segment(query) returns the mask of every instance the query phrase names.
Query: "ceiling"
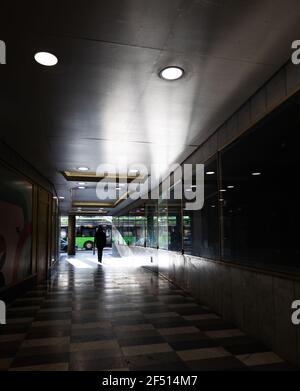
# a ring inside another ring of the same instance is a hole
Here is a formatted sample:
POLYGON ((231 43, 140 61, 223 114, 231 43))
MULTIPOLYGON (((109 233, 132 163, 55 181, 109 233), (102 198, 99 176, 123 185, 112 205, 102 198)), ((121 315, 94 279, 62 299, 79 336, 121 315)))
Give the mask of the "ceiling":
MULTIPOLYGON (((0 39, 5 40, 7 48, 7 65, 0 68, 1 138, 11 146, 55 184, 58 195, 66 197, 60 207, 64 214, 71 209, 71 194, 76 194, 76 182, 68 182, 61 173, 65 170, 74 171, 81 164, 95 171, 100 163, 159 164, 162 170, 174 162, 180 162, 191 153, 251 95, 288 60, 292 41, 300 37, 300 4, 299 0, 161 0, 140 0, 38 1, 14 2, 10 0, 3 3, 0 19, 0 39), (158 77, 159 70, 168 65, 176 65, 185 69, 185 77, 175 82, 167 82, 158 77), (50 51, 58 57, 59 63, 54 67, 42 67, 32 59, 36 51, 50 51)), ((80 192, 80 198, 90 202, 96 185, 90 184, 86 193, 80 192)))

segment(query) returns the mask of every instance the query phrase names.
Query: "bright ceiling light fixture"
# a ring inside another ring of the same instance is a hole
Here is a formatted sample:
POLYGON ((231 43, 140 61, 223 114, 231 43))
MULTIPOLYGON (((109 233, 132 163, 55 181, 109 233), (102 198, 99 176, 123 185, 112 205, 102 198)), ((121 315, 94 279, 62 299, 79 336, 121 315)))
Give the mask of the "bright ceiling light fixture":
POLYGON ((36 61, 37 62, 42 65, 47 66, 53 66, 57 64, 58 62, 58 60, 56 56, 48 52, 37 52, 34 57, 36 61))
POLYGON ((87 184, 84 182, 78 182, 78 185, 83 186, 87 184))
POLYGON ((89 171, 89 168, 85 166, 81 166, 76 168, 80 171, 89 171))
POLYGON ((82 190, 87 188, 84 186, 78 186, 78 189, 82 190))
POLYGON ((177 80, 183 77, 184 73, 184 70, 181 68, 177 66, 169 66, 162 69, 159 74, 161 78, 165 80, 172 81, 177 80))
POLYGON ((254 172, 253 171, 252 176, 259 176, 262 174, 259 172, 254 172))
POLYGON ((208 175, 213 175, 216 173, 213 171, 209 171, 205 173, 208 175))

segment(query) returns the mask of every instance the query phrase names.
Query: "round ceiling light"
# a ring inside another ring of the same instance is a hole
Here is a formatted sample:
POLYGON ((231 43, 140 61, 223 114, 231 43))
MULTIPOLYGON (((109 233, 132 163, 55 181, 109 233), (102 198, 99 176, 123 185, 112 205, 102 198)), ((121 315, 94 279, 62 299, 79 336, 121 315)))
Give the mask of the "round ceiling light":
POLYGON ((58 60, 56 56, 48 52, 37 52, 34 57, 36 61, 37 62, 42 65, 47 66, 53 66, 57 64, 58 62, 58 60))
POLYGON ((184 71, 182 68, 175 66, 168 66, 170 67, 165 67, 165 68, 161 70, 159 74, 161 78, 165 80, 172 81, 177 80, 183 77, 184 71))

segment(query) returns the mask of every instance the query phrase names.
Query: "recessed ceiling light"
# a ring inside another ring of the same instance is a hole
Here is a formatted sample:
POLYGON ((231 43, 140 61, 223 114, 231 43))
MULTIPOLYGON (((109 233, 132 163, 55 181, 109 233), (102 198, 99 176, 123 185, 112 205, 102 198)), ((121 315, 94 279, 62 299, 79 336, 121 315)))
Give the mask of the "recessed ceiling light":
POLYGON ((235 186, 231 185, 227 186, 228 189, 234 189, 235 186))
POLYGON ((77 168, 79 171, 88 171, 89 169, 90 168, 83 166, 81 166, 77 168))
POLYGON ((184 70, 182 68, 175 66, 170 66, 161 70, 159 74, 161 78, 165 80, 172 81, 180 79, 183 75, 184 74, 184 70))
POLYGON ((84 186, 78 186, 78 189, 82 190, 87 188, 84 186))
POLYGON ((221 189, 220 192, 226 192, 226 189, 221 189))
POLYGON ((36 61, 37 62, 42 65, 47 66, 53 66, 57 64, 58 62, 58 60, 56 56, 48 52, 37 52, 34 57, 36 61))
POLYGON ((216 173, 213 171, 209 171, 205 173, 208 175, 213 175, 216 173))
POLYGON ((78 185, 83 186, 87 184, 84 182, 78 182, 78 185))
POLYGON ((254 172, 253 171, 252 176, 259 176, 262 174, 259 172, 254 172))

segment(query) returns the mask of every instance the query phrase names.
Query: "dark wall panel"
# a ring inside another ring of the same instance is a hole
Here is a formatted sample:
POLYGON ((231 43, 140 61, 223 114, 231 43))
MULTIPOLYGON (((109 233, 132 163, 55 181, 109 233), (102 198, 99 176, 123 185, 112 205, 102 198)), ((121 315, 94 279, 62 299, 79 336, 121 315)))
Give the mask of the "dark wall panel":
POLYGON ((2 289, 19 282, 31 275, 32 226, 32 202, 33 186, 27 179, 17 172, 0 163, 0 262, 0 289, 2 289))

